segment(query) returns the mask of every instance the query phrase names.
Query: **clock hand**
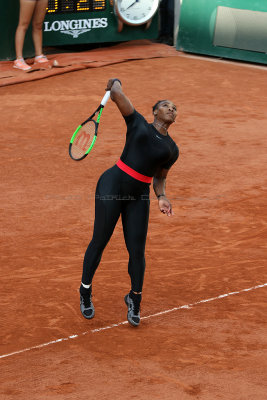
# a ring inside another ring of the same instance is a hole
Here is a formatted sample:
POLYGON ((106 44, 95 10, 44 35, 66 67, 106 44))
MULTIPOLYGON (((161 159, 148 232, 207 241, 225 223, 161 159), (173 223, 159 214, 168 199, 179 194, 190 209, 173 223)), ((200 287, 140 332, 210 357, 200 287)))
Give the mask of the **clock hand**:
POLYGON ((127 9, 128 9, 141 0, 135 0, 131 5, 126 8, 127 9))

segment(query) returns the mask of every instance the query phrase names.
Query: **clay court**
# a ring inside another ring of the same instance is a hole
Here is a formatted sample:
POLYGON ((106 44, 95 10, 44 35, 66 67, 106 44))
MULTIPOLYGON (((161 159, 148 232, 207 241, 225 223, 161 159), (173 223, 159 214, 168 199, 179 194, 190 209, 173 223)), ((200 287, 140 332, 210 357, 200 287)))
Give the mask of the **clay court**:
POLYGON ((101 63, 93 51, 88 56, 92 63, 80 69, 65 63, 56 75, 40 71, 35 80, 7 80, 11 66, 3 62, 1 96, 1 281, 1 399, 32 400, 104 399, 173 400, 265 400, 267 375, 266 297, 267 291, 266 252, 266 171, 267 91, 266 67, 211 58, 188 56, 167 46, 147 44, 125 59, 115 51, 113 62, 101 63), (180 148, 180 158, 168 174, 167 193, 172 202, 175 215, 169 218, 159 212, 156 199, 151 189, 151 209, 146 254, 146 269, 140 326, 134 329, 126 321, 126 308, 123 298, 129 289, 128 262, 120 220, 105 251, 94 281, 95 318, 89 322, 82 317, 79 306, 79 290, 84 252, 91 238, 94 218, 94 192, 99 175, 119 159, 125 140, 125 124, 115 105, 110 101, 103 112, 97 142, 90 155, 81 162, 72 161, 68 154, 69 141, 75 127, 88 116, 101 100, 107 81, 111 77, 118 77, 136 109, 152 122, 151 106, 159 99, 168 98, 177 104, 180 116, 169 132, 180 148))

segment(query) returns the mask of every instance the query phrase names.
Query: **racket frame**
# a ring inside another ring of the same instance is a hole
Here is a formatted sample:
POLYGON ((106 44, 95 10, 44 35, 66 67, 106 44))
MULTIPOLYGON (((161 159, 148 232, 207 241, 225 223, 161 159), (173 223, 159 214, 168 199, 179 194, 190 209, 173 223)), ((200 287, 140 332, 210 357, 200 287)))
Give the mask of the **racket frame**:
POLYGON ((69 146, 69 154, 72 159, 76 161, 80 161, 82 160, 89 154, 93 147, 97 138, 97 135, 99 123, 100 118, 104 107, 110 97, 110 91, 107 91, 103 98, 102 99, 100 104, 93 114, 78 126, 71 138, 69 146), (75 138, 80 130, 84 125, 90 121, 90 120, 94 122, 95 124, 95 133, 92 142, 89 147, 88 149, 82 157, 78 159, 73 157, 71 153, 72 144, 73 144, 75 138), (97 112, 98 114, 96 121, 93 119, 96 114, 97 112))

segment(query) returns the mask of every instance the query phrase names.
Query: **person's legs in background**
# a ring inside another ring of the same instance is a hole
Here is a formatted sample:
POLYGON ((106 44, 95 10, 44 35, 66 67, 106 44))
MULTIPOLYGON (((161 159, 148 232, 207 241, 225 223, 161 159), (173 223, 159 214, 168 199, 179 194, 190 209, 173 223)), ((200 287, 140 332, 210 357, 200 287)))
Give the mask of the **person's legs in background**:
POLYGON ((15 37, 15 43, 16 59, 14 62, 14 67, 23 70, 27 71, 32 68, 25 63, 23 56, 23 49, 25 37, 26 32, 29 26, 31 19, 33 15, 36 4, 36 0, 20 0, 20 10, 19 21, 16 32, 15 37))
POLYGON ((46 14, 46 10, 48 5, 48 0, 38 0, 35 7, 32 20, 32 34, 35 50, 35 62, 39 63, 48 62, 48 60, 43 54, 43 22, 46 14))

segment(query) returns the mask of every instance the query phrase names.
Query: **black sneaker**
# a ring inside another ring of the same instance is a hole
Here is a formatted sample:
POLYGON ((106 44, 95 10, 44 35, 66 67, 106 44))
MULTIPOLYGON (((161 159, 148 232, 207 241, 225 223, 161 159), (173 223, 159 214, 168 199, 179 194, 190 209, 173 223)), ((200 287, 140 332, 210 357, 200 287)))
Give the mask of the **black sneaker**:
POLYGON ((94 304, 93 306, 92 299, 92 287, 91 285, 89 289, 85 289, 82 285, 80 288, 80 309, 83 316, 87 319, 91 319, 94 317, 95 313, 94 304))
POLYGON ((141 294, 135 294, 131 291, 130 293, 126 295, 124 299, 126 304, 128 308, 127 318, 129 323, 134 326, 138 326, 140 322, 140 308, 141 298, 141 294))

